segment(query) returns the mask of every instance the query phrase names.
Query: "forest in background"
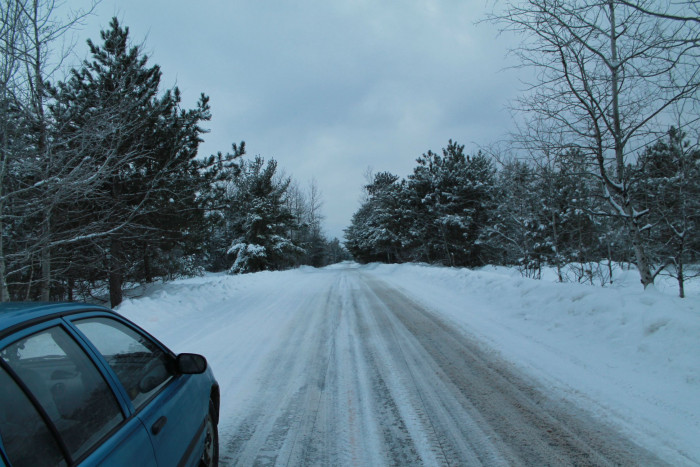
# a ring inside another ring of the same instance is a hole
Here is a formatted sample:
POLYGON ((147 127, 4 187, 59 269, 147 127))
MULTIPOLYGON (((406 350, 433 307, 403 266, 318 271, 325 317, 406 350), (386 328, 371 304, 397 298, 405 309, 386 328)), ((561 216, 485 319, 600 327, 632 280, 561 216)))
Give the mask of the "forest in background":
MULTIPOLYGON (((418 158, 413 173, 404 178, 385 172, 370 175, 363 201, 346 232, 346 247, 357 261, 390 263, 419 262, 449 266, 476 267, 488 264, 518 267, 525 277, 540 278, 543 266, 555 266, 560 281, 575 281, 594 284, 612 284, 619 264, 635 264, 635 252, 622 218, 612 211, 602 189, 600 180, 586 172, 581 154, 574 150, 551 158, 525 162, 516 159, 503 161, 482 153, 471 156, 464 154, 464 146, 451 141, 440 155, 430 151, 418 158)), ((633 191, 630 198, 646 213, 647 226, 642 235, 645 249, 655 267, 654 275, 667 274, 677 278, 681 295, 685 280, 699 275, 700 247, 700 150, 683 139, 683 134, 672 127, 664 139, 647 148, 633 165, 626 168, 633 191)))
POLYGON ((366 197, 346 233, 347 247, 358 261, 424 261, 452 266, 518 265, 525 275, 537 277, 543 264, 555 266, 564 281, 563 266, 572 263, 581 265, 577 280, 588 280, 605 262, 612 282, 612 262, 634 264, 645 289, 662 273, 678 279, 679 295, 683 298, 685 280, 696 275, 700 244, 700 173, 698 93, 700 86, 700 3, 696 1, 608 0, 534 0, 508 2, 486 19, 518 39, 512 54, 519 59, 518 67, 531 72, 525 91, 512 106, 519 128, 502 146, 468 157, 457 143, 450 142, 441 155, 429 152, 418 159, 416 169, 404 180, 386 171, 372 176, 365 187, 366 197))

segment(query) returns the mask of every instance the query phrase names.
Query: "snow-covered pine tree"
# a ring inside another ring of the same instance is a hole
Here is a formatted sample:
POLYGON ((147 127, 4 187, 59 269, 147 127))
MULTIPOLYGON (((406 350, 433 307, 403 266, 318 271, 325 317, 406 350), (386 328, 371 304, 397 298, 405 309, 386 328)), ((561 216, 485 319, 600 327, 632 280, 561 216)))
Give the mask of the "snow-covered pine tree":
POLYGON ((369 222, 372 211, 372 205, 366 200, 352 216, 350 225, 345 230, 345 247, 356 261, 363 263, 374 261, 375 253, 372 245, 369 240, 369 222))
POLYGON ((600 198, 593 195, 597 190, 587 172, 577 168, 576 161, 568 161, 576 156, 576 150, 546 161, 538 160, 536 165, 513 160, 504 163, 498 175, 498 203, 491 215, 487 231, 489 247, 496 252, 497 262, 508 265, 518 264, 523 274, 529 277, 539 277, 542 266, 549 264, 556 267, 561 281, 570 280, 562 269, 567 263, 579 263, 575 280, 590 280, 587 263, 597 261, 602 258, 603 250, 600 239, 606 236, 600 226, 602 220, 597 214, 601 213, 600 198), (561 158, 566 158, 567 162, 562 164, 561 158))
POLYGON ((53 248, 62 248, 68 275, 73 278, 107 279, 109 285, 111 305, 115 306, 122 301, 122 286, 125 279, 151 279, 157 255, 174 251, 179 255, 186 253, 196 236, 192 235, 203 223, 203 211, 197 207, 197 192, 203 188, 200 166, 194 159, 202 130, 198 124, 209 118, 208 99, 204 95, 194 110, 181 110, 179 91, 175 88, 159 95, 161 73, 158 65, 148 66, 148 60, 139 47, 130 47, 127 28, 122 28, 114 18, 109 28, 101 33, 103 42, 100 46, 88 41, 92 59, 84 61, 81 69, 73 70, 68 80, 57 85, 52 93, 52 114, 57 123, 57 140, 63 153, 72 155, 69 170, 89 170, 93 175, 82 194, 58 206, 60 222, 55 227, 63 232, 62 239, 53 242, 53 248))
POLYGON ((655 262, 659 267, 655 269, 677 279, 680 298, 685 296, 684 284, 687 279, 699 275, 700 271, 688 268, 689 263, 696 261, 700 252, 700 149, 690 145, 683 132, 671 127, 668 132, 667 137, 648 147, 638 160, 633 169, 635 181, 635 200, 649 211, 645 240, 655 262))
POLYGON ((371 176, 371 182, 364 187, 366 197, 360 208, 353 216, 350 227, 345 231, 346 247, 356 260, 362 262, 369 262, 373 261, 390 263, 410 260, 412 253, 408 244, 408 237, 412 223, 412 213, 407 208, 409 201, 407 195, 406 183, 397 176, 388 172, 381 172, 371 176))
POLYGON ((197 197, 198 203, 204 211, 204 222, 205 230, 201 242, 200 263, 205 269, 213 271, 222 271, 229 267, 225 253, 230 245, 230 236, 227 228, 229 205, 228 197, 231 187, 240 173, 241 167, 241 159, 245 154, 245 142, 232 145, 232 152, 224 154, 220 152, 207 158, 198 158, 199 166, 197 170, 201 175, 204 181, 204 186, 197 197))
POLYGON ((515 160, 506 162, 498 173, 497 182, 497 203, 492 213, 486 233, 488 245, 496 252, 497 264, 520 266, 522 273, 527 276, 535 275, 539 269, 538 260, 536 254, 535 240, 532 234, 532 226, 536 224, 534 211, 541 201, 536 188, 536 177, 533 168, 522 162, 515 160))
POLYGON ((290 228, 294 228, 294 217, 285 204, 286 193, 291 179, 277 177, 277 162, 273 159, 265 163, 264 159, 258 156, 253 160, 242 163, 240 173, 230 188, 228 207, 225 213, 228 230, 231 240, 227 253, 231 259, 232 263, 229 268, 229 273, 244 273, 282 269, 293 265, 296 256, 304 253, 303 249, 294 243, 289 237, 290 228))
POLYGON ((464 146, 452 141, 443 150, 441 156, 430 151, 417 159, 418 165, 408 179, 408 189, 414 199, 412 204, 416 213, 412 232, 415 239, 423 243, 423 248, 429 261, 438 261, 445 265, 458 266, 474 266, 482 263, 479 251, 482 231, 485 226, 493 196, 495 169, 487 157, 481 154, 471 157, 464 156, 464 146))

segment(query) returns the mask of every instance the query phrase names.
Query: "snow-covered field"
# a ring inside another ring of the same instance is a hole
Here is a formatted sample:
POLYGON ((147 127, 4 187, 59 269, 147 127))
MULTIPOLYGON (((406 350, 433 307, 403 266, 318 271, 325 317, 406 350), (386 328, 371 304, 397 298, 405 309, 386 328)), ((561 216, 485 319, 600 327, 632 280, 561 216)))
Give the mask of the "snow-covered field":
MULTIPOLYGON (((334 267, 356 268, 395 287, 452 323, 549 387, 553 396, 575 402, 673 465, 700 465, 700 291, 696 283, 687 288, 688 299, 676 298, 673 284, 660 283, 655 289, 643 292, 633 271, 618 274, 614 288, 555 282, 548 273, 543 280, 523 279, 515 269, 487 268, 476 270, 442 268, 423 265, 342 265, 334 267)), ((200 352, 208 357, 222 388, 222 439, 228 427, 253 396, 270 347, 294 318, 284 311, 304 303, 309 290, 329 277, 310 267, 291 271, 234 276, 212 275, 152 286, 139 297, 125 301, 117 310, 150 331, 176 351, 200 352)))

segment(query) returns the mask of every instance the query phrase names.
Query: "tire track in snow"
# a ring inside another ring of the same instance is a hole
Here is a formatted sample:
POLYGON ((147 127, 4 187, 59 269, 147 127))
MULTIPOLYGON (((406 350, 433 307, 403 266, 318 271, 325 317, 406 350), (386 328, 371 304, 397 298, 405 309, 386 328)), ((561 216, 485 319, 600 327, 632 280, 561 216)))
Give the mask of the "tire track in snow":
POLYGON ((333 284, 319 294, 313 294, 289 311, 297 315, 292 321, 282 339, 276 343, 265 368, 261 371, 260 394, 241 423, 230 430, 231 436, 228 441, 223 440, 224 464, 241 465, 376 465, 384 460, 375 453, 382 451, 377 441, 374 412, 366 403, 370 398, 361 348, 352 322, 354 311, 346 309, 349 303, 339 289, 347 289, 347 278, 339 274, 333 284))
MULTIPOLYGON (((259 392, 242 423, 233 429, 232 438, 224 444, 225 457, 233 459, 234 465, 268 465, 275 464, 281 448, 292 425, 298 421, 294 408, 299 406, 304 395, 308 383, 305 377, 307 362, 306 356, 312 353, 312 347, 324 323, 324 317, 315 312, 318 308, 319 295, 309 295, 288 311, 295 315, 286 328, 282 338, 269 347, 274 350, 267 360, 266 367, 261 373, 259 384, 259 392)), ((275 306, 281 307, 289 305, 278 301, 275 306)))
POLYGON ((505 450, 489 441, 480 426, 488 426, 475 419, 455 398, 455 391, 445 385, 446 378, 440 367, 431 359, 426 357, 425 351, 415 337, 392 315, 393 304, 378 297, 367 283, 367 306, 362 307, 374 322, 374 328, 382 332, 377 341, 380 359, 386 365, 385 372, 390 375, 391 395, 399 406, 410 429, 412 438, 426 465, 507 465, 498 449, 505 450))
POLYGON ((267 352, 264 363, 254 374, 258 376, 256 397, 238 411, 241 419, 224 421, 230 428, 222 439, 222 464, 241 465, 615 465, 660 465, 656 458, 562 402, 549 400, 544 389, 516 373, 512 368, 394 288, 355 270, 335 270, 315 271, 303 285, 304 289, 277 290, 280 295, 267 306, 283 306, 291 317, 283 322, 283 331, 270 333, 280 338, 259 348, 267 352))
POLYGON ((563 402, 549 400, 541 388, 517 373, 511 366, 488 353, 430 312, 396 290, 374 279, 365 279, 368 286, 401 325, 396 331, 404 336, 398 341, 416 343, 410 349, 423 349, 415 357, 416 367, 432 368, 424 376, 433 371, 437 377, 433 386, 441 388, 429 394, 430 412, 440 419, 436 426, 445 428, 444 435, 457 452, 465 454, 462 448, 464 442, 470 445, 479 456, 478 462, 462 458, 470 465, 509 465, 664 465, 655 456, 598 423, 582 411, 563 402), (477 423, 460 423, 471 419, 477 423), (463 408, 455 407, 454 401, 463 408))
MULTIPOLYGON (((403 415, 399 409, 400 404, 390 395, 388 375, 383 367, 382 358, 377 351, 377 346, 373 344, 378 338, 375 328, 360 311, 364 305, 363 298, 367 290, 358 288, 361 284, 357 283, 350 297, 352 313, 356 321, 356 331, 358 344, 364 357, 360 362, 364 363, 365 382, 364 386, 368 394, 365 400, 373 407, 373 414, 381 436, 377 432, 377 439, 384 442, 379 448, 384 458, 382 465, 417 465, 423 463, 414 443, 403 415)), ((409 414, 409 419, 416 419, 409 414)))

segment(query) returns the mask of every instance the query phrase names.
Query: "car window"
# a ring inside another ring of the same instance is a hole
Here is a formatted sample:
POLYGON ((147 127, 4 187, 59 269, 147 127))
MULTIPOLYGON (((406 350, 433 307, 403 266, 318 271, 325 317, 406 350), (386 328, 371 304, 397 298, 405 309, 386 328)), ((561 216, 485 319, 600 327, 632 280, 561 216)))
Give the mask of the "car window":
POLYGON ((79 330, 86 335, 108 362, 126 390, 136 409, 142 406, 155 393, 169 381, 173 374, 171 370, 170 357, 156 344, 147 337, 116 320, 100 317, 79 320, 74 323, 79 330))
POLYGON ((88 356, 63 328, 56 326, 8 345, 0 353, 2 358, 21 379, 44 409, 62 437, 73 459, 77 459, 91 448, 124 419, 123 415, 113 392, 88 356))
MULTIPOLYGON (((32 403, 16 383, 4 370, 0 367, 0 436, 8 457, 13 466, 21 467, 48 466, 66 465, 64 457, 55 439, 32 403)), ((4 464, 0 458, 0 466, 4 464)))

